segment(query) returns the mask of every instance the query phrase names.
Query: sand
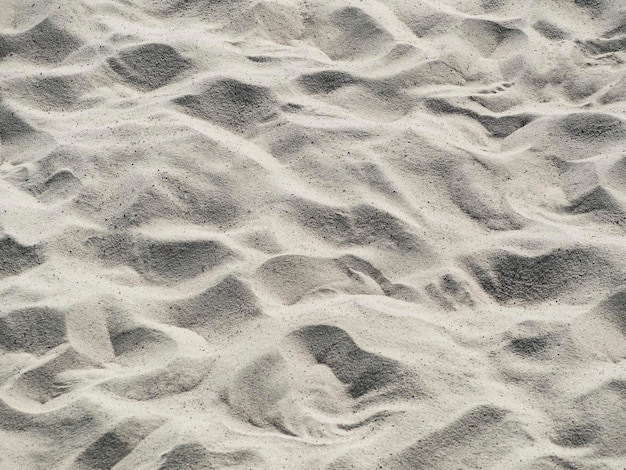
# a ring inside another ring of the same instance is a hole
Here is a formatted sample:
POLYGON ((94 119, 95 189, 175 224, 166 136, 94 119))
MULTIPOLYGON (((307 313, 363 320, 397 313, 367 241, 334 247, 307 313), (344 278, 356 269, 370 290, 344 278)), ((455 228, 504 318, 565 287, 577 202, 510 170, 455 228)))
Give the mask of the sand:
POLYGON ((0 470, 410 469, 623 469, 626 463, 626 4, 621 0, 301 0, 0 0, 0 470))

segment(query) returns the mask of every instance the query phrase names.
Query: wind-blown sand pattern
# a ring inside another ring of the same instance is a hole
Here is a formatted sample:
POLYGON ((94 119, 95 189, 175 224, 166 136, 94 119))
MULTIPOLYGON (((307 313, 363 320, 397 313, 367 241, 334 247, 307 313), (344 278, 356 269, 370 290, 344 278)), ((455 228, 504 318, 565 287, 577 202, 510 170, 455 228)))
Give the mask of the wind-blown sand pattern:
POLYGON ((277 469, 620 469, 626 466, 626 6, 623 0, 330 0, 113 0, 95 1, 1 0, 0 9, 0 469, 136 470, 277 469))

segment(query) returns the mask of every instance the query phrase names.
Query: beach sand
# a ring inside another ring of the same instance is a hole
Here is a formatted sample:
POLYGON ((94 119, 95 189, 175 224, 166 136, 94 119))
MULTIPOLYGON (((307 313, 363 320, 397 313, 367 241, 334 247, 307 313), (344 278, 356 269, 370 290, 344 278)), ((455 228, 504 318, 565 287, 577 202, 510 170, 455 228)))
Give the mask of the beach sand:
POLYGON ((332 0, 97 0, 0 0, 0 468, 4 470, 409 469, 623 469, 626 465, 626 4, 621 0, 332 0))

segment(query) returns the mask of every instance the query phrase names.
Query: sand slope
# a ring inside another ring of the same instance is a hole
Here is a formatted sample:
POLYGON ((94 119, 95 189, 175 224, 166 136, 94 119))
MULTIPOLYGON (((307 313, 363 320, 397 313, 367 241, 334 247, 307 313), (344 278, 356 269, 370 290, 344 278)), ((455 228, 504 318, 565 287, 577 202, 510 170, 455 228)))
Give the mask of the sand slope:
POLYGON ((3 0, 0 16, 0 469, 93 470, 319 469, 612 469, 626 467, 626 7, 621 0, 459 0, 425 1, 169 0, 45 1, 3 0))

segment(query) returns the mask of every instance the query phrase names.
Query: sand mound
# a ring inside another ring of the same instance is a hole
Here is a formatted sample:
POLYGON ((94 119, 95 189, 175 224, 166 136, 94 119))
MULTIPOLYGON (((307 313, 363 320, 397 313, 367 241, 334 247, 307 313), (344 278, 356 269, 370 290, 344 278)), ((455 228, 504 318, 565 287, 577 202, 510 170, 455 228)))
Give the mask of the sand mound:
POLYGON ((62 61, 84 44, 81 40, 66 30, 61 26, 56 24, 48 19, 45 19, 29 29, 18 34, 4 35, 0 35, 0 58, 15 54, 25 58, 36 63, 49 64, 57 63, 62 61))
POLYGON ((184 58, 172 47, 166 44, 151 43, 129 48, 121 51, 118 56, 107 59, 109 66, 128 84, 141 90, 150 91, 164 86, 171 82, 180 74, 190 67, 190 61, 184 58))
POLYGON ((17 275, 24 271, 37 266, 43 262, 41 251, 37 246, 32 246, 22 245, 10 237, 4 236, 0 241, 0 260, 1 258, 0 275, 3 277, 17 275))
POLYGON ((234 79, 227 78, 217 80, 207 85, 199 95, 186 95, 176 99, 175 103, 181 106, 188 112, 193 115, 225 127, 236 132, 244 132, 259 124, 267 121, 275 117, 277 104, 276 100, 268 88, 242 82, 234 79))
POLYGON ((20 351, 35 354, 43 354, 55 347, 65 342, 66 338, 65 322, 62 313, 45 307, 34 307, 13 311, 0 318, 2 330, 0 343, 6 351, 20 351))
MULTIPOLYGON (((315 325, 299 329, 291 335, 311 354, 317 363, 326 365, 341 382, 347 385, 348 394, 355 399, 360 398, 370 393, 381 392, 384 388, 397 386, 398 382, 402 382, 406 374, 398 363, 360 349, 346 332, 337 327, 326 325, 315 325)), ((413 395, 419 394, 419 390, 413 390, 413 395)))
POLYGON ((147 436, 158 427, 157 423, 139 419, 130 418, 120 423, 110 430, 105 433, 99 438, 85 449, 75 460, 75 468, 81 469, 112 468, 123 459, 147 436))
POLYGON ((89 246, 95 248, 100 259, 117 264, 125 264, 132 267, 148 281, 156 283, 171 283, 180 282, 201 275, 237 257, 234 252, 219 242, 212 240, 182 240, 152 239, 145 237, 132 237, 124 234, 120 234, 115 236, 106 238, 94 237, 89 240, 89 246))
POLYGON ((418 295, 407 286, 391 283, 379 270, 365 260, 349 255, 337 259, 315 258, 299 255, 285 255, 272 258, 262 265, 256 273, 259 278, 268 291, 273 293, 284 304, 291 305, 308 298, 335 293, 370 295, 386 295, 404 300, 408 300, 418 295))
POLYGON ((618 287, 625 277, 621 262, 611 267, 612 261, 608 254, 603 255, 592 249, 576 248, 559 249, 537 256, 521 256, 513 253, 499 252, 487 254, 487 266, 480 265, 473 260, 469 260, 468 267, 485 291, 501 302, 515 301, 530 302, 543 301, 567 295, 572 296, 590 294, 600 289, 610 290, 618 287), (605 271, 610 269, 610 274, 605 271))
POLYGON ((214 468, 227 468, 240 469, 253 467, 254 468, 264 468, 263 459, 256 453, 252 451, 218 452, 213 452, 208 450, 199 443, 192 443, 178 445, 162 457, 163 461, 162 465, 158 467, 161 470, 176 470, 214 468))
POLYGON ((452 423, 429 435, 402 451, 384 464, 398 469, 419 468, 442 468, 459 465, 471 468, 495 464, 518 446, 522 446, 530 443, 530 437, 524 431, 521 425, 507 418, 508 413, 504 410, 484 405, 473 409, 458 418, 452 423), (484 449, 479 453, 473 451, 478 448, 484 449))
POLYGON ((305 24, 306 28, 306 35, 322 51, 332 60, 362 60, 384 52, 393 45, 393 36, 371 16, 361 8, 350 6, 335 9, 335 10, 322 12, 318 15, 311 16, 305 24))
POLYGON ((494 137, 506 137, 523 127, 533 120, 534 116, 528 115, 492 116, 479 114, 470 110, 455 106, 444 100, 438 99, 430 99, 425 102, 426 107, 431 111, 437 114, 449 114, 465 116, 475 120, 482 125, 489 134, 494 137))
POLYGON ((329 325, 310 325, 298 329, 282 340, 282 347, 257 358, 239 372, 231 385, 222 395, 225 402, 235 415, 259 428, 272 428, 283 434, 308 440, 319 439, 334 441, 345 439, 354 433, 360 434, 372 421, 383 420, 394 413, 376 409, 389 403, 421 396, 422 390, 414 373, 397 361, 362 350, 342 328, 329 325), (358 410, 358 418, 351 415, 358 410))
POLYGON ((235 276, 230 275, 220 280, 213 286, 193 297, 174 302, 170 305, 171 317, 177 325, 189 328, 206 328, 210 331, 231 327, 236 328, 239 324, 262 314, 257 297, 249 287, 235 276))

